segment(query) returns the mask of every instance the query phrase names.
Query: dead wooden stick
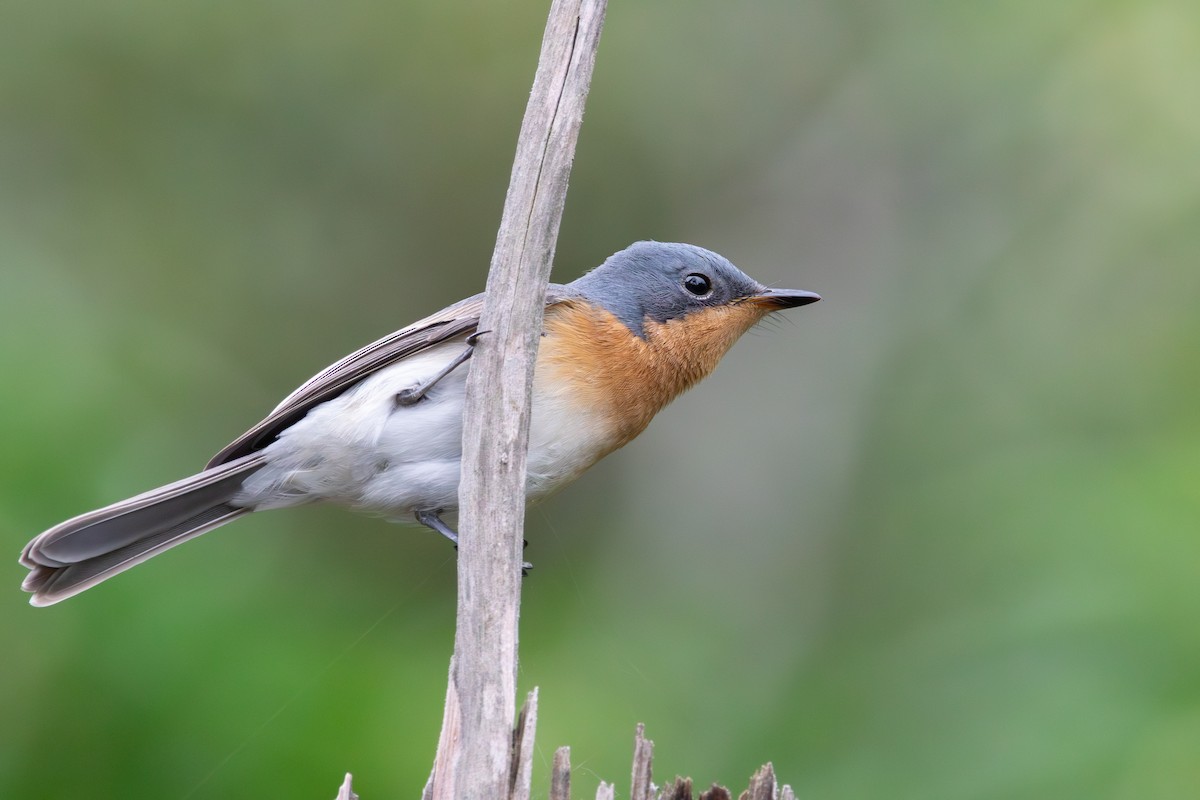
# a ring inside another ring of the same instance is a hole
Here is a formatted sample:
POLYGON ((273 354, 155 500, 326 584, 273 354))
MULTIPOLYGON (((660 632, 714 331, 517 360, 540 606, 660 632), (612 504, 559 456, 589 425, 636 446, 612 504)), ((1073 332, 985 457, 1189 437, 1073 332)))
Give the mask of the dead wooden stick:
POLYGON ((426 797, 436 800, 509 797, 517 664, 517 634, 530 394, 546 288, 607 0, 553 0, 542 44, 538 66, 522 126, 486 288, 487 296, 478 330, 485 331, 473 356, 466 390, 460 494, 457 624, 442 732, 426 797))
POLYGON ((645 728, 643 723, 638 723, 636 729, 634 754, 633 759, 630 796, 631 800, 654 800, 652 785, 652 765, 654 742, 645 738, 645 728))
POLYGON ((531 787, 534 746, 536 732, 538 708, 538 689, 534 688, 529 694, 518 716, 516 728, 514 732, 512 746, 511 786, 509 800, 529 800, 531 787))
POLYGON ((353 792, 352 785, 352 775, 348 772, 344 778, 343 784, 339 788, 338 794, 336 795, 335 800, 359 800, 359 796, 353 792))
POLYGON ((554 755, 551 775, 550 800, 570 800, 570 748, 565 746, 557 749, 554 755))

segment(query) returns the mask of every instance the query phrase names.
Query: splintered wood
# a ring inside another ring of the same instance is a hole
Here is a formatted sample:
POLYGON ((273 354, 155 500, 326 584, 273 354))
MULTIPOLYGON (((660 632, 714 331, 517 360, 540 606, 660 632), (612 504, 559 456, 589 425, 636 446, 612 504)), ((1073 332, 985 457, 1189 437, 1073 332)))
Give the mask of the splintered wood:
MULTIPOLYGON (((646 739, 644 725, 639 723, 636 730, 630 796, 631 800, 734 800, 734 795, 727 789, 715 783, 697 795, 691 778, 678 777, 659 789, 652 781, 653 741, 646 739)), ((536 730, 538 697, 536 688, 528 697, 519 717, 512 744, 512 781, 506 800, 529 800, 534 736, 536 730)), ((748 788, 737 796, 737 800, 797 800, 791 786, 778 786, 772 763, 768 762, 751 776, 748 788)), ((570 747, 560 747, 553 756, 549 800, 570 800, 571 782, 570 747)), ((615 800, 615 788, 613 784, 601 781, 595 795, 596 800, 615 800)), ((348 773, 335 800, 359 800, 351 788, 351 777, 348 773)), ((428 785, 423 798, 428 799, 428 785)))
POLYGON ((565 746, 559 748, 555 753, 552 766, 552 770, 550 794, 550 800, 569 800, 570 794, 570 748, 565 746))
MULTIPOLYGON (((652 781, 653 742, 645 738, 644 725, 639 724, 636 729, 630 795, 631 800, 734 800, 734 795, 727 789, 714 783, 708 789, 695 794, 692 778, 677 777, 659 789, 652 781)), ((749 787, 738 796, 736 800, 797 800, 791 786, 778 786, 772 764, 768 762, 751 777, 749 787)), ((551 779, 550 800, 570 800, 570 770, 569 749, 564 747, 555 754, 551 779)), ((596 800, 613 800, 615 796, 614 785, 602 781, 595 795, 596 800)))

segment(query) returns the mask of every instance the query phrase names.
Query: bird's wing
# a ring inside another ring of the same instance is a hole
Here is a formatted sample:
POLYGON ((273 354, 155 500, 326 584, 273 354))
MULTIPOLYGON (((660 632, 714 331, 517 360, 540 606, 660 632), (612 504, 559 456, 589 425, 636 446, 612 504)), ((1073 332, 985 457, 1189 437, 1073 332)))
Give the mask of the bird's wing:
MULTIPOLYGON (((370 344, 336 362, 307 381, 290 394, 267 416, 215 455, 206 466, 210 469, 261 449, 272 442, 282 431, 301 419, 315 406, 339 394, 368 376, 407 357, 454 338, 471 334, 477 330, 484 298, 482 293, 465 299, 370 344)), ((574 295, 564 287, 552 283, 547 290, 546 305, 551 306, 574 295)))

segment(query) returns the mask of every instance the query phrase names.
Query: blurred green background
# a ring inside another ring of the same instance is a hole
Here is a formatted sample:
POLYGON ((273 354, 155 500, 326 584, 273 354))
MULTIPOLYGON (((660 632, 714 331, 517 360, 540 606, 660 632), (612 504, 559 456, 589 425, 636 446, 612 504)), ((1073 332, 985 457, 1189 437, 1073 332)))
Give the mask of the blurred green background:
MULTIPOLYGON (((747 336, 713 376, 577 485, 530 512, 522 626, 521 690, 542 687, 535 791, 544 796, 552 749, 570 743, 581 798, 607 778, 626 796, 635 722, 657 742, 655 774, 737 784, 768 759, 803 798, 1183 798, 1200 791, 1200 6, 1187 2, 878 3, 811 0, 616 3, 610 9, 555 263, 564 282, 635 239, 685 240, 719 250, 763 282, 818 291, 827 299, 747 336)), ((347 769, 366 800, 418 796, 437 741, 454 613, 454 553, 436 535, 326 508, 256 515, 51 610, 26 607, 15 556, 29 537, 64 518, 190 473, 301 381, 345 352, 482 287, 547 3, 9 0, 0 32, 0 534, 10 556, 0 620, 0 797, 329 797, 347 769)))

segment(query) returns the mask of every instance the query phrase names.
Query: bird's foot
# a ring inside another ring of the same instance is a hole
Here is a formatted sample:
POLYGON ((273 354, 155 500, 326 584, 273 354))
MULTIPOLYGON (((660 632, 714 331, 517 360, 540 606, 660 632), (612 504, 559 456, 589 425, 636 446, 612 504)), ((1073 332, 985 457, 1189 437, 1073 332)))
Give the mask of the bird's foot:
POLYGON ((436 384, 468 360, 472 355, 479 337, 488 331, 479 331, 467 337, 466 341, 467 347, 442 369, 430 379, 418 385, 404 389, 395 395, 394 400, 396 407, 404 407, 413 405, 420 401, 436 384))
MULTIPOLYGON (((442 509, 416 511, 414 515, 418 522, 442 535, 452 542, 457 552, 459 540, 457 533, 446 524, 441 518, 442 509)), ((530 562, 522 562, 521 569, 522 577, 527 577, 533 566, 530 562)), ((528 541, 523 539, 523 549, 528 546, 528 541)))

